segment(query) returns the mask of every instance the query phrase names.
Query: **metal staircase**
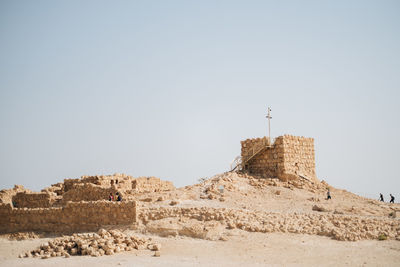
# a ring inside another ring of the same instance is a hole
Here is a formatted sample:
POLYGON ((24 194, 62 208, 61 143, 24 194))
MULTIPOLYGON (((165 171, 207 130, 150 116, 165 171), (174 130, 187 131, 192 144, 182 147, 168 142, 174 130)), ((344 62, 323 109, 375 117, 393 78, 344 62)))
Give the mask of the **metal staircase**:
POLYGON ((267 139, 263 139, 262 142, 258 143, 249 150, 247 154, 241 157, 241 156, 236 157, 234 161, 232 162, 231 167, 231 171, 240 170, 244 169, 245 166, 247 162, 248 162, 265 149, 271 147, 271 142, 267 139))
POLYGON ((241 160, 242 160, 241 156, 237 156, 231 164, 230 169, 231 172, 237 170, 239 170, 239 172, 242 168, 242 164, 241 160))

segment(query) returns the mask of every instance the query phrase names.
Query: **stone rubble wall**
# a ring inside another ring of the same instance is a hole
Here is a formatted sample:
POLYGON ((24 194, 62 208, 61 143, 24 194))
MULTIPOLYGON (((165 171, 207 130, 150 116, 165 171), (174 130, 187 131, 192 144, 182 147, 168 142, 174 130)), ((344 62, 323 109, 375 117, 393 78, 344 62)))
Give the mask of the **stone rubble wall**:
POLYGON ((27 231, 32 231, 56 233, 67 233, 87 231, 96 231, 102 227, 107 226, 131 226, 136 223, 137 219, 136 202, 134 201, 113 202, 105 201, 98 201, 94 202, 68 202, 64 207, 38 208, 33 209, 23 208, 14 208, 9 204, 0 204, 0 233, 9 233, 27 231))
MULTIPOLYGON (((271 148, 266 148, 249 161, 247 163, 245 169, 250 172, 250 174, 267 178, 277 178, 281 176, 284 165, 283 160, 284 162, 284 150, 282 140, 281 138, 277 138, 277 139, 271 148)), ((244 158, 251 153, 253 147, 259 147, 264 141, 262 140, 267 138, 265 136, 264 138, 248 139, 241 142, 242 146, 242 151, 241 155, 243 159, 244 158)))
POLYGON ((45 192, 40 192, 38 193, 34 192, 28 193, 30 192, 18 192, 17 194, 12 197, 12 201, 15 207, 22 208, 46 208, 51 206, 53 202, 50 194, 45 192))
POLYGON ((65 203, 69 201, 77 202, 82 200, 85 201, 108 200, 109 195, 111 192, 115 196, 116 192, 119 192, 123 198, 131 194, 140 193, 155 192, 166 191, 175 189, 173 183, 168 181, 163 181, 155 177, 142 177, 136 178, 123 174, 117 174, 110 175, 90 176, 83 176, 79 179, 65 179, 63 183, 57 184, 52 187, 47 188, 42 192, 48 192, 53 193, 58 196, 59 200, 57 200, 56 207, 60 203, 65 203))
POLYGON ((135 178, 122 174, 115 174, 104 176, 83 176, 79 179, 65 179, 63 183, 58 183, 44 189, 38 193, 27 190, 20 186, 13 189, 0 191, 0 203, 6 203, 15 204, 15 207, 22 208, 38 208, 59 207, 70 201, 74 202, 85 201, 93 201, 108 200, 110 192, 116 197, 117 192, 121 195, 123 199, 127 198, 130 194, 167 191, 175 189, 173 183, 168 181, 163 181, 155 177, 143 177, 135 178))
POLYGON ((56 183, 58 184, 53 184, 49 187, 42 189, 41 192, 47 192, 45 193, 56 194, 54 195, 58 196, 63 194, 63 183, 56 183))
POLYGON ((12 202, 12 198, 19 192, 25 192, 30 193, 31 191, 29 190, 24 188, 24 186, 20 185, 15 185, 14 188, 10 189, 4 189, 0 191, 0 205, 1 203, 6 204, 11 204, 12 202))
MULTIPOLYGON (((202 223, 214 221, 226 226, 223 229, 239 229, 251 232, 257 232, 268 233, 272 232, 295 233, 327 236, 337 240, 349 241, 353 241, 369 239, 378 239, 380 235, 384 235, 391 239, 395 239, 400 240, 400 220, 380 217, 345 215, 315 212, 309 213, 285 213, 255 212, 243 210, 204 207, 198 208, 164 207, 160 208, 155 208, 141 209, 138 215, 138 220, 145 225, 168 218, 176 218, 180 221, 187 219, 194 219, 202 223)), ((163 228, 168 231, 170 231, 168 223, 164 225, 158 226, 159 230, 163 228)), ((189 232, 198 234, 199 228, 195 231, 182 231, 176 229, 178 233, 182 233, 189 232)), ((187 224, 185 228, 191 228, 187 224)))
POLYGON ((132 190, 132 180, 136 179, 132 177, 125 177, 123 178, 115 179, 114 182, 113 187, 117 190, 124 192, 125 191, 132 190))
POLYGON ((253 150, 253 148, 261 147, 264 144, 270 144, 269 138, 265 137, 261 137, 263 138, 259 138, 247 139, 243 141, 241 141, 241 157, 244 158, 248 155, 252 154, 253 150))
POLYGON ((123 190, 128 190, 132 189, 130 180, 135 179, 134 177, 128 175, 118 173, 111 175, 89 176, 82 176, 80 180, 80 183, 89 183, 99 185, 103 187, 110 187, 114 186, 116 189, 123 190))
POLYGON ((73 185, 80 183, 81 181, 81 179, 77 178, 75 179, 64 179, 63 186, 63 193, 67 192, 75 186, 73 185))
MULTIPOLYGON (((274 144, 270 147, 266 148, 245 164, 245 169, 251 174, 266 178, 278 178, 282 180, 294 180, 299 178, 299 175, 304 176, 312 181, 317 181, 315 169, 315 162, 314 139, 310 138, 300 137, 288 135, 284 135, 276 138, 274 144)), ((250 139, 241 142, 242 150, 242 159, 251 151, 253 147, 258 147, 267 137, 262 138, 250 139)))
POLYGON ((283 173, 282 178, 290 180, 291 178, 296 179, 298 175, 305 176, 313 180, 316 180, 315 163, 314 138, 310 138, 291 136, 283 136, 284 156, 284 162, 283 173))
POLYGON ((160 179, 156 177, 138 177, 132 181, 132 189, 133 191, 138 193, 151 192, 158 192, 165 191, 174 190, 175 188, 172 182, 167 181, 163 181, 160 179))
MULTIPOLYGON (((63 194, 62 203, 66 203, 69 201, 75 202, 84 201, 89 201, 108 200, 109 198, 109 194, 112 193, 115 197, 117 190, 114 188, 108 187, 110 188, 105 188, 97 185, 91 184, 75 184, 70 190, 63 194)), ((123 196, 122 192, 121 194, 120 192, 121 196, 123 196)))

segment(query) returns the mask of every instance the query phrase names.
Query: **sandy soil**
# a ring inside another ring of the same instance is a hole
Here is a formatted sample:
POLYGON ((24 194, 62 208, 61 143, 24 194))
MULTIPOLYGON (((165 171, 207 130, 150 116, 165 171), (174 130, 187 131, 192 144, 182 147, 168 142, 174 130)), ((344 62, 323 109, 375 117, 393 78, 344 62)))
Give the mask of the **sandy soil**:
POLYGON ((154 252, 144 250, 125 252, 109 256, 98 257, 82 256, 76 256, 69 258, 54 258, 46 259, 28 258, 18 259, 18 254, 33 249, 49 239, 40 239, 20 241, 11 241, 4 239, 0 239, 0 266, 80 266, 84 265, 103 266, 266 266, 388 266, 400 266, 400 242, 392 240, 386 241, 380 241, 370 240, 354 242, 348 242, 338 241, 325 237, 306 235, 274 233, 269 234, 251 233, 237 230, 233 231, 228 241, 211 241, 184 237, 164 238, 153 236, 153 238, 162 244, 161 257, 153 257, 154 252))

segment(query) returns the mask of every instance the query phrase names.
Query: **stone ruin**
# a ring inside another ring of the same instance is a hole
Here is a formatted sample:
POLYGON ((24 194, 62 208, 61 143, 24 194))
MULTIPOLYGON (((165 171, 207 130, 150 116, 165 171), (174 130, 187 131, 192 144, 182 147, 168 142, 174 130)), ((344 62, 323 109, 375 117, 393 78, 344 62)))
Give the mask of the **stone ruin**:
POLYGON ((14 195, 12 192, 8 193, 8 199, 4 198, 2 202, 4 203, 8 201, 14 208, 39 208, 60 207, 65 206, 66 202, 94 201, 107 200, 110 193, 114 195, 118 192, 123 198, 128 198, 136 193, 167 191, 175 188, 171 182, 167 181, 163 181, 155 177, 140 177, 136 178, 122 174, 114 174, 116 175, 98 176, 83 176, 79 179, 65 179, 63 183, 58 183, 44 189, 40 192, 32 192, 28 190, 21 190, 21 186, 17 186, 14 195))
MULTIPOLYGON (((365 216, 361 214, 353 214, 353 206, 349 213, 317 207, 314 202, 320 201, 314 198, 306 199, 314 203, 310 212, 264 212, 243 207, 230 207, 235 195, 244 193, 238 183, 244 182, 256 189, 264 189, 271 186, 279 186, 281 190, 276 190, 272 198, 279 196, 284 188, 288 190, 306 190, 313 193, 325 193, 328 184, 318 181, 315 172, 314 139, 285 135, 277 138, 272 143, 267 137, 242 141, 242 154, 236 168, 244 172, 228 172, 211 178, 199 184, 175 190, 173 183, 153 177, 142 177, 136 178, 122 174, 103 176, 84 176, 79 179, 68 179, 44 189, 38 193, 32 192, 20 186, 7 190, 0 190, 0 233, 35 232, 60 233, 95 232, 102 228, 127 228, 165 236, 178 235, 215 240, 224 240, 230 230, 239 229, 246 231, 267 233, 274 232, 312 234, 328 236, 338 240, 349 240, 376 239, 382 237, 400 240, 400 229, 398 219, 376 216, 365 216), (123 198, 122 202, 108 201, 108 194, 120 192, 123 198), (184 205, 179 205, 178 200, 190 200, 184 205), (223 191, 218 189, 224 184, 223 191), (216 206, 213 200, 219 201, 216 206), (228 203, 225 207, 221 202, 228 203), (203 198, 204 193, 209 196, 203 198)), ((111 238, 112 234, 99 231, 109 237, 99 237, 92 234, 85 236, 74 236, 58 240, 54 246, 45 246, 20 256, 40 256, 45 258, 55 255, 102 255, 137 247, 135 239, 117 234, 111 238), (111 248, 107 243, 114 242, 115 246, 111 248)))
MULTIPOLYGON (((136 201, 140 199, 139 195, 143 193, 170 191, 176 189, 170 181, 163 181, 155 177, 140 177, 136 178, 123 174, 113 174, 115 175, 83 176, 79 179, 68 179, 44 189, 40 192, 34 192, 27 190, 21 186, 17 186, 13 189, 0 191, 0 233, 11 233, 21 231, 64 232, 68 233, 86 231, 96 231, 102 227, 109 225, 124 225, 131 226, 137 224, 137 206, 136 201), (108 197, 111 192, 115 196, 117 192, 122 196, 124 202, 108 201, 108 197)), ((248 139, 241 142, 241 160, 238 168, 256 177, 273 178, 278 178, 283 181, 294 180, 302 178, 309 181, 317 181, 315 170, 314 140, 310 138, 298 137, 285 135, 277 138, 273 143, 267 138, 248 139)))
POLYGON ((318 181, 316 175, 315 166, 314 138, 309 138, 287 135, 276 137, 274 144, 267 137, 243 140, 241 143, 241 161, 238 167, 252 175, 265 178, 278 178, 284 181, 300 179, 305 179, 311 181, 318 181))
POLYGON ((141 193, 167 191, 176 189, 170 181, 163 181, 155 177, 134 177, 122 174, 115 174, 106 176, 83 176, 79 179, 65 179, 64 182, 55 184, 38 192, 27 190, 21 186, 17 186, 10 190, 1 190, 0 195, 0 233, 10 233, 22 231, 57 232, 68 233, 86 231, 95 231, 106 225, 124 225, 131 226, 136 223, 136 200, 135 195, 141 193), (117 192, 122 196, 123 202, 108 201, 109 194, 113 193, 114 197, 117 192))

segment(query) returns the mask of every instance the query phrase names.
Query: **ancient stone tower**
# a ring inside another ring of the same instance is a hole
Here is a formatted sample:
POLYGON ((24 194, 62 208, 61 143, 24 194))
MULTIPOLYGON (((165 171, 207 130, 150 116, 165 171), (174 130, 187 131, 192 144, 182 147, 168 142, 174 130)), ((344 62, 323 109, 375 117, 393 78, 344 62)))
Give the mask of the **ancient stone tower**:
POLYGON ((315 163, 314 140, 313 138, 300 137, 288 135, 276 137, 273 145, 267 137, 250 139, 241 142, 241 160, 240 167, 251 174, 267 178, 278 178, 282 180, 306 179, 312 181, 317 181, 315 170, 315 163))

